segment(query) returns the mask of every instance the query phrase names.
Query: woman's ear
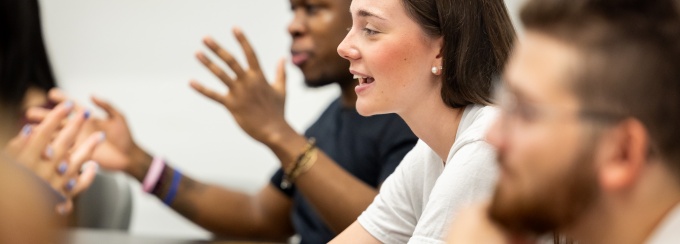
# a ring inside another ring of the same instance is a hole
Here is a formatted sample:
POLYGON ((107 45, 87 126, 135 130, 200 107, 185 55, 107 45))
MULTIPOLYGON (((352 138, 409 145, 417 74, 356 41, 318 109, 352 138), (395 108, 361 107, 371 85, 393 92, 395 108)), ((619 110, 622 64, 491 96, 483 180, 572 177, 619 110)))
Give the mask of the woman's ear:
POLYGON ((444 41, 443 37, 439 37, 435 40, 435 43, 434 47, 435 47, 437 51, 438 49, 436 57, 438 59, 442 59, 443 57, 443 49, 444 41))
POLYGON ((443 37, 439 37, 434 40, 433 46, 432 44, 433 51, 435 54, 435 58, 432 63, 432 73, 435 75, 441 75, 444 64, 443 63, 443 37))

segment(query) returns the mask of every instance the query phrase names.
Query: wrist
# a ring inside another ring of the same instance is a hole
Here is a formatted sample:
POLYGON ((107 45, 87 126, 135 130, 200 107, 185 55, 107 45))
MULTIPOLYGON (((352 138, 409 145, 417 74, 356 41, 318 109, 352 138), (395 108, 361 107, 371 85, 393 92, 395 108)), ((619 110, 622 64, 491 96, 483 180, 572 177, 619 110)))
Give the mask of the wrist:
POLYGON ((293 161, 284 168, 284 175, 281 187, 285 189, 295 182, 298 177, 303 174, 307 171, 316 163, 317 159, 317 151, 315 140, 314 138, 310 138, 304 148, 301 154, 293 161))
POLYGON ((307 138, 301 135, 296 132, 292 128, 289 130, 282 130, 272 135, 266 144, 278 157, 283 168, 286 168, 303 152, 299 151, 306 146, 308 142, 307 138))
POLYGON ((161 177, 165 167, 165 161, 162 157, 154 156, 151 164, 142 182, 142 188, 144 192, 151 193, 156 187, 161 177))
POLYGON ((129 163, 124 171, 141 182, 145 177, 150 167, 153 160, 153 157, 139 147, 136 146, 131 150, 129 163))
POLYGON ((300 135, 287 124, 283 124, 285 125, 278 126, 272 129, 270 133, 267 133, 262 142, 263 143, 270 148, 274 149, 275 148, 281 148, 293 138, 302 136, 300 135))

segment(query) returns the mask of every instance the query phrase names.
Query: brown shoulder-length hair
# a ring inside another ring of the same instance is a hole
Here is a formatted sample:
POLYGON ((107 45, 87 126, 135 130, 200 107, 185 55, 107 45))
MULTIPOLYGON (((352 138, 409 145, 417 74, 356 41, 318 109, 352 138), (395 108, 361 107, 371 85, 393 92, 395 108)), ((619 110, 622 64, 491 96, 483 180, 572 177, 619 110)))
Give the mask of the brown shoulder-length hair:
POLYGON ((443 68, 442 72, 443 80, 441 95, 444 103, 453 108, 459 108, 471 104, 482 104, 487 105, 491 103, 492 80, 501 73, 509 54, 513 42, 515 38, 515 31, 513 27, 503 0, 402 0, 408 14, 419 24, 426 34, 435 37, 443 37, 444 44, 442 49, 443 61, 443 68))

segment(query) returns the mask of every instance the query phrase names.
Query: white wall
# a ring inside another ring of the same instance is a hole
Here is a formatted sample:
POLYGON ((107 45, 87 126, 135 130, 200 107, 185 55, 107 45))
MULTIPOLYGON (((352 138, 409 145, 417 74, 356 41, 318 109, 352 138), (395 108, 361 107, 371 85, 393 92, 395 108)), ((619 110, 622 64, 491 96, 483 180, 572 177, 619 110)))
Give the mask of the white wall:
MULTIPOLYGON (((233 51, 240 60, 244 60, 238 45, 231 35, 231 27, 237 25, 242 27, 259 55, 261 63, 268 77, 272 77, 277 59, 288 55, 290 40, 285 27, 291 17, 288 0, 256 0, 242 1, 208 0, 195 1, 179 0, 42 0, 43 27, 50 57, 60 84, 69 95, 84 102, 90 94, 96 94, 112 102, 127 115, 136 140, 150 151, 164 156, 186 174, 202 180, 249 191, 258 190, 277 167, 277 161, 270 151, 243 133, 223 107, 203 97, 188 87, 188 80, 195 78, 212 87, 224 90, 224 86, 194 59, 195 50, 204 49, 200 39, 206 35, 212 35, 229 50, 233 51)), ((136 234, 201 238, 210 236, 207 232, 185 220, 164 206, 155 198, 142 194, 137 183, 131 180, 134 191, 134 211, 130 230, 136 234)), ((288 96, 286 116, 297 131, 303 131, 339 92, 334 86, 313 90, 304 87, 301 74, 290 64, 288 70, 288 96)), ((508 0, 508 6, 514 13, 520 0, 508 0)))

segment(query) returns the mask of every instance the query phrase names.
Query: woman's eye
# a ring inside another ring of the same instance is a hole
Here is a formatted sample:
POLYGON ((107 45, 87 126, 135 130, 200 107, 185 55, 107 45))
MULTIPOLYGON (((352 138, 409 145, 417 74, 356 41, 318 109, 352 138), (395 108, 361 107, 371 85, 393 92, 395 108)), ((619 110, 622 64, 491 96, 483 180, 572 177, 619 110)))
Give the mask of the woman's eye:
POLYGON ((369 28, 363 28, 364 33, 369 36, 374 35, 380 33, 377 31, 373 30, 369 28))

